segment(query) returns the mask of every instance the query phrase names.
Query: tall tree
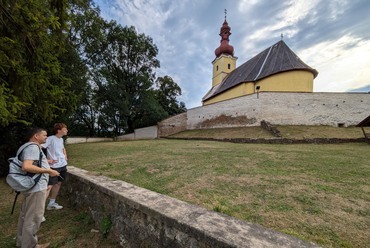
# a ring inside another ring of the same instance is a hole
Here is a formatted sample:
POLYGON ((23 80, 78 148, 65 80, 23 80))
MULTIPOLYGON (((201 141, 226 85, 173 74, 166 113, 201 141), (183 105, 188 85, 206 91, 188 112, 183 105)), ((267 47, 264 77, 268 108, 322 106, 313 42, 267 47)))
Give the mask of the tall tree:
POLYGON ((101 18, 99 9, 95 8, 92 1, 88 0, 70 0, 69 14, 68 18, 70 24, 67 30, 67 52, 62 60, 63 71, 74 81, 71 88, 74 93, 77 97, 77 107, 73 114, 66 115, 64 118, 70 127, 70 134, 75 135, 80 135, 93 136, 97 135, 96 125, 98 118, 98 110, 95 103, 94 92, 95 83, 92 79, 95 66, 91 59, 99 50, 100 34, 105 21, 101 18))
POLYGON ((182 94, 180 86, 176 83, 174 82, 172 78, 168 76, 163 76, 165 77, 161 77, 157 78, 156 83, 156 87, 157 87, 155 91, 156 98, 159 102, 159 103, 162 107, 170 116, 178 114, 186 111, 185 103, 177 101, 177 97, 182 95, 180 94, 182 94))
MULTIPOLYGON (((62 113, 72 110, 76 99, 75 95, 70 91, 71 79, 62 73, 60 58, 65 51, 65 37, 63 32, 64 24, 61 20, 65 17, 66 6, 66 0, 45 1, 41 0, 1 0, 0 9, 0 90, 1 99, 0 104, 0 146, 1 153, 0 158, 2 164, 15 149, 20 142, 19 133, 24 129, 25 125, 45 126, 62 113)), ((4 170, 0 167, 0 173, 4 170)))
POLYGON ((133 131, 135 127, 135 123, 140 116, 139 108, 147 98, 146 92, 149 91, 154 83, 155 77, 154 69, 159 67, 159 62, 156 58, 158 51, 151 38, 137 33, 134 27, 123 27, 112 20, 107 27, 106 31, 107 37, 102 46, 99 55, 94 58, 95 63, 101 65, 98 69, 98 74, 95 78, 98 87, 99 103, 103 107, 106 118, 113 125, 117 135, 122 131, 120 127, 124 127, 128 132, 133 131))

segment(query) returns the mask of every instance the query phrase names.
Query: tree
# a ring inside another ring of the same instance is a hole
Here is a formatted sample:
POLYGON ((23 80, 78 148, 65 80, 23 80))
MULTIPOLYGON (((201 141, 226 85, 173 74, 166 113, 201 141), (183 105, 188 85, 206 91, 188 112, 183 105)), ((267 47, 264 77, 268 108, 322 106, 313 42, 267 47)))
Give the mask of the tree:
POLYGON ((155 94, 156 98, 159 102, 162 107, 170 116, 178 114, 186 111, 186 108, 184 103, 182 102, 178 102, 177 97, 181 95, 181 89, 178 85, 178 84, 174 82, 172 78, 168 76, 163 76, 165 77, 161 77, 157 78, 156 83, 157 89, 155 90, 155 94))
MULTIPOLYGON (((0 94, 1 98, 0 103, 0 135, 1 165, 13 153, 21 141, 20 134, 26 125, 46 126, 63 113, 73 110, 76 102, 76 96, 70 91, 72 82, 68 76, 64 74, 60 59, 65 50, 65 36, 63 30, 65 26, 67 1, 63 0, 46 1, 42 0, 2 0, 0 6, 0 94)), ((4 169, 0 168, 0 174, 4 169)))
POLYGON ((72 114, 68 113, 64 118, 66 123, 70 126, 69 130, 71 135, 82 135, 91 137, 97 135, 97 123, 99 112, 95 102, 95 97, 93 76, 95 68, 95 64, 91 60, 99 50, 102 26, 106 22, 99 16, 100 12, 99 9, 95 8, 91 0, 82 0, 78 1, 71 1, 69 11, 69 20, 70 24, 67 31, 67 44, 68 52, 62 61, 64 70, 71 78, 73 82, 71 89, 77 97, 76 101, 78 106, 72 114))
POLYGON ((112 124, 117 135, 121 133, 122 128, 129 132, 133 131, 137 122, 141 115, 139 106, 143 106, 144 102, 149 99, 147 92, 150 91, 155 79, 154 69, 159 67, 159 62, 156 58, 158 51, 151 38, 141 34, 137 34, 134 27, 123 27, 112 20, 103 33, 107 34, 106 38, 102 44, 100 52, 93 59, 95 63, 99 65, 94 79, 97 84, 98 103, 102 108, 102 113, 111 126, 112 124))

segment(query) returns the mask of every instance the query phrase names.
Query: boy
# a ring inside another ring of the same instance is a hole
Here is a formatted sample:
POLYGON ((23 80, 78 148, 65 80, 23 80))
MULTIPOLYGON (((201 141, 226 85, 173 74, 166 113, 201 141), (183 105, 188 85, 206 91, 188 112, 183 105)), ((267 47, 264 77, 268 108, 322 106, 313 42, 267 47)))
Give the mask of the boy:
POLYGON ((50 177, 49 180, 50 199, 46 209, 49 210, 58 210, 63 208, 63 206, 59 205, 56 201, 62 182, 65 179, 67 170, 67 157, 66 150, 64 144, 63 136, 67 135, 68 131, 66 124, 62 123, 55 123, 53 130, 55 135, 50 136, 46 139, 46 143, 41 146, 47 149, 47 158, 51 169, 58 171, 60 174, 60 176, 54 177, 50 177))

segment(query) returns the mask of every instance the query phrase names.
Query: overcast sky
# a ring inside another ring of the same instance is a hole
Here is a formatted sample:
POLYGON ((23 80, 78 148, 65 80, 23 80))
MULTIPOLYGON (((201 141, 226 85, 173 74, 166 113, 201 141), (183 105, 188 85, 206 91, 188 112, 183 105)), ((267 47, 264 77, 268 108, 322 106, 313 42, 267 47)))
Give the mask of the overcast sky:
POLYGON ((162 66, 157 72, 157 76, 169 75, 181 88, 183 93, 179 100, 185 102, 187 108, 201 106, 201 99, 211 87, 212 79, 212 62, 215 58, 214 51, 220 44, 219 32, 225 17, 224 10, 227 9, 227 21, 231 29, 230 43, 234 48, 234 56, 238 57, 237 67, 280 40, 282 34, 285 42, 305 63, 317 70, 319 74, 314 81, 314 92, 370 91, 370 0, 362 0, 232 0, 94 0, 100 8, 102 17, 108 20, 115 20, 123 26, 134 26, 138 33, 143 33, 152 38, 159 51, 158 58, 162 66))

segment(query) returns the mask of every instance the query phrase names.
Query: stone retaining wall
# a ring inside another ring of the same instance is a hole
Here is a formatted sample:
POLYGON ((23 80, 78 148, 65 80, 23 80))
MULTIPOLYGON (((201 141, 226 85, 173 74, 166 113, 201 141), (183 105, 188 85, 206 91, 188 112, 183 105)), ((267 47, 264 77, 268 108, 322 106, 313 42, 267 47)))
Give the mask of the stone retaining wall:
POLYGON ((88 209, 96 223, 97 227, 101 227, 103 222, 106 230, 101 230, 109 233, 109 237, 119 240, 121 246, 130 248, 137 247, 163 248, 167 247, 174 248, 190 247, 205 248, 252 247, 256 248, 261 247, 319 247, 313 244, 302 241, 296 238, 267 229, 260 226, 241 221, 231 217, 180 201, 176 199, 147 190, 122 181, 112 179, 69 166, 67 181, 62 188, 62 193, 68 195, 74 206, 80 209, 88 209))
POLYGON ((157 126, 150 126, 148 127, 136 129, 135 128, 134 133, 132 133, 120 136, 117 137, 117 140, 132 140, 151 139, 155 139, 158 137, 158 133, 157 126))
POLYGON ((185 130, 213 128, 237 127, 246 126, 259 126, 261 121, 264 120, 274 125, 314 125, 341 126, 345 127, 357 125, 361 121, 370 114, 370 93, 304 93, 282 92, 260 92, 258 97, 254 94, 240 97, 204 106, 188 109, 186 113, 186 118, 183 116, 175 116, 158 123, 158 133, 162 138, 180 131, 185 130))
POLYGON ((68 137, 66 140, 66 144, 70 144, 85 143, 98 142, 113 141, 113 138, 108 138, 90 137, 68 137))
POLYGON ((187 122, 187 112, 186 112, 175 116, 173 116, 162 121, 158 123, 158 137, 166 137, 172 134, 180 132, 186 130, 187 122))
POLYGON ((273 125, 315 125, 342 126, 346 127, 356 125, 370 114, 370 93, 309 93, 275 92, 260 92, 258 98, 253 94, 191 109, 187 110, 187 129, 215 128, 220 127, 253 126, 259 126, 262 120, 268 121, 273 125))

